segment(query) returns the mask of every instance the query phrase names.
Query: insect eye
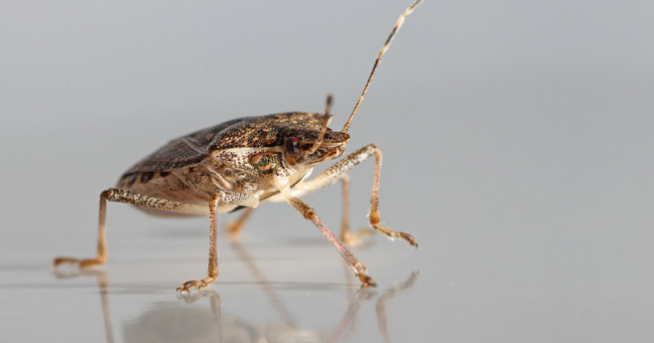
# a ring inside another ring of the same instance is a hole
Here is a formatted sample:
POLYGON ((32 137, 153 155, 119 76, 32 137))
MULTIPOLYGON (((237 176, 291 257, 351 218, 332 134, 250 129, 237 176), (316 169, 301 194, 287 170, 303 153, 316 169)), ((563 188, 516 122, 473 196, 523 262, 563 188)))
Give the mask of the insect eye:
POLYGON ((301 148, 300 150, 298 139, 294 137, 287 137, 285 141, 284 146, 286 153, 292 156, 299 156, 301 153, 301 148))

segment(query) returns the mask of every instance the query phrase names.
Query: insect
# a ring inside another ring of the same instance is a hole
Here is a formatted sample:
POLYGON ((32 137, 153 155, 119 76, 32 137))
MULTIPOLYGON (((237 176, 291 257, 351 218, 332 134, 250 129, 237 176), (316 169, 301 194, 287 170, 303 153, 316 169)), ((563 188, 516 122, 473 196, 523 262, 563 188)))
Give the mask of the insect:
POLYGON ((218 214, 247 209, 239 221, 227 229, 233 235, 237 234, 246 218, 262 201, 286 202, 316 226, 336 249, 364 286, 375 286, 375 282, 367 274, 367 269, 340 242, 353 242, 370 231, 350 232, 346 224, 342 226, 339 241, 324 224, 313 208, 299 197, 340 181, 344 190, 344 203, 348 203, 349 170, 372 156, 375 162, 369 219, 371 227, 393 240, 398 237, 417 247, 417 243, 413 235, 393 230, 380 224, 379 205, 379 184, 382 153, 373 143, 347 156, 311 180, 307 180, 314 167, 341 156, 350 138, 347 131, 367 91, 380 61, 405 19, 423 0, 416 0, 400 17, 383 45, 361 94, 349 118, 340 132, 327 128, 330 121, 331 94, 327 98, 325 113, 284 113, 235 119, 173 140, 139 162, 121 176, 116 186, 101 193, 100 198, 97 252, 95 258, 83 259, 60 257, 53 260, 53 266, 68 263, 78 264, 80 268, 103 264, 107 258, 106 235, 106 201, 128 203, 153 214, 175 213, 185 215, 208 215, 210 222, 208 275, 203 278, 184 282, 177 290, 183 293, 196 289, 201 290, 214 282, 219 273, 217 243, 218 214))

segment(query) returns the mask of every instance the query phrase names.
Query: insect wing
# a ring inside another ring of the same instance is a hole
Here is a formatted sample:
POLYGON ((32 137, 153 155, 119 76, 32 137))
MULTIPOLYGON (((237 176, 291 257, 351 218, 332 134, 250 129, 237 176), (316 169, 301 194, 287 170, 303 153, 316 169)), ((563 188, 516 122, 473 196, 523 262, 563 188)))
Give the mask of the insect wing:
POLYGON ((171 141, 156 151, 145 158, 128 170, 125 174, 149 172, 163 172, 196 165, 202 162, 207 156, 215 138, 220 132, 242 120, 243 119, 236 119, 218 125, 189 134, 171 141))

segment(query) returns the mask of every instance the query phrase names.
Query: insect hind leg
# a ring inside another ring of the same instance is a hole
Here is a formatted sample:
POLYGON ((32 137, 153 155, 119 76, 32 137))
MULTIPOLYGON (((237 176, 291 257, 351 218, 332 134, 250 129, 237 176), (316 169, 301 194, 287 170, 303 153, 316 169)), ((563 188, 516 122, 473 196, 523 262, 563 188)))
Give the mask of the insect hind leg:
POLYGON ((66 257, 58 257, 53 260, 52 265, 55 268, 62 264, 78 264, 80 268, 83 268, 103 264, 107 259, 106 236, 106 204, 110 190, 107 190, 102 192, 100 196, 99 213, 98 235, 97 242, 97 250, 95 258, 81 259, 66 257))
POLYGON ((103 264, 107 258, 106 229, 106 205, 107 201, 126 203, 141 207, 163 211, 193 214, 206 214, 209 209, 205 206, 178 202, 144 195, 116 188, 112 188, 102 192, 100 196, 97 246, 95 258, 80 259, 68 257, 59 257, 54 259, 52 263, 53 268, 63 264, 76 264, 81 268, 90 267, 103 264))

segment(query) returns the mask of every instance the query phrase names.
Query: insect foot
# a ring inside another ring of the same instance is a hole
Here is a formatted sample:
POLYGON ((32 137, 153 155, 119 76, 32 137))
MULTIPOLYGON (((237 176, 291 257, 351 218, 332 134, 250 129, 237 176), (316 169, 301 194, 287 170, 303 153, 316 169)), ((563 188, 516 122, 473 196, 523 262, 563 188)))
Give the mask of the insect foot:
POLYGON ((344 244, 352 247, 360 245, 364 242, 363 239, 364 237, 372 235, 375 232, 369 228, 363 228, 356 232, 350 232, 349 228, 345 229, 342 228, 340 238, 343 243, 344 244))
POLYGON ((377 285, 370 277, 362 273, 358 274, 355 275, 360 279, 363 287, 376 287, 377 285))
POLYGON ((55 277, 59 278, 63 278, 74 277, 84 272, 92 267, 93 267, 101 264, 105 262, 97 258, 95 259, 79 259, 67 257, 58 257, 53 260, 51 266, 55 277))
POLYGON ((65 257, 60 257, 54 259, 52 263, 52 268, 56 268, 61 265, 65 264, 69 264, 76 265, 81 269, 98 265, 103 264, 105 261, 102 259, 80 259, 65 257))
POLYGON ((407 233, 391 230, 390 228, 380 225, 376 224, 372 224, 375 229, 386 236, 390 239, 394 241, 398 237, 403 239, 408 242, 411 246, 418 247, 417 241, 413 235, 407 233))
POLYGON ((370 223, 374 228, 374 229, 383 234, 393 241, 398 237, 403 239, 408 242, 411 246, 418 247, 417 241, 413 235, 406 233, 393 230, 385 226, 379 225, 380 220, 378 211, 374 211, 370 216, 370 223))
POLYGON ((185 282, 179 287, 177 289, 178 292, 183 294, 186 293, 190 293, 192 289, 197 288, 198 290, 202 290, 212 284, 215 280, 215 278, 211 277, 207 277, 201 280, 192 280, 185 282))

